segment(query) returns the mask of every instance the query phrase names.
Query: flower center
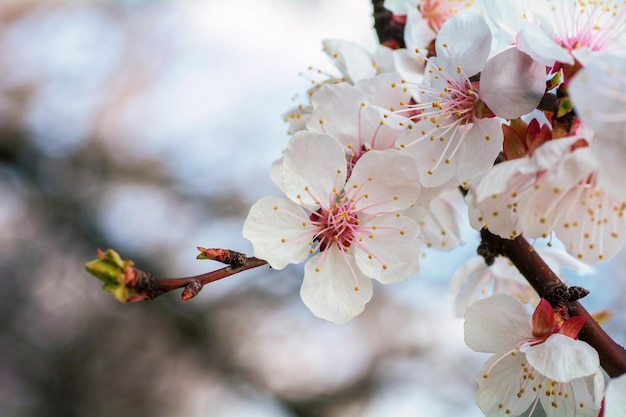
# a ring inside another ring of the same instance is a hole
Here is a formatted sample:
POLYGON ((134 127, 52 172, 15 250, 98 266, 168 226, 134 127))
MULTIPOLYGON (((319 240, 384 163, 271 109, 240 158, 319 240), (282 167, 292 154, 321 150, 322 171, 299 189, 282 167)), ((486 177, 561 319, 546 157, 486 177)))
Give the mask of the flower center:
POLYGON ((328 247, 333 244, 337 245, 339 249, 346 251, 351 246, 359 221, 357 215, 353 210, 352 204, 341 204, 337 203, 333 208, 329 209, 321 208, 311 214, 310 219, 317 231, 314 237, 314 241, 318 241, 320 251, 324 250, 328 247))
POLYGON ((423 19, 432 30, 436 33, 438 33, 442 25, 453 15, 459 12, 459 7, 470 7, 474 2, 474 0, 424 0, 418 7, 423 19))
POLYGON ((594 51, 598 51, 611 46, 618 39, 624 35, 625 31, 624 24, 626 20, 626 9, 623 4, 610 0, 606 2, 578 2, 571 5, 569 10, 553 9, 554 14, 553 20, 556 24, 556 33, 553 35, 558 44, 570 51, 583 47, 587 47, 594 51))

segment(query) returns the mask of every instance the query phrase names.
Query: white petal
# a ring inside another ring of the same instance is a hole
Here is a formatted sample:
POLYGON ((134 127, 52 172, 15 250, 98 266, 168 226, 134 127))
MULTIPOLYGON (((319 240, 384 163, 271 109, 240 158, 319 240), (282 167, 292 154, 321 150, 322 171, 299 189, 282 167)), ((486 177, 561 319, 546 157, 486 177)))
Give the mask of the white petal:
POLYGON ((370 231, 359 235, 363 239, 353 242, 356 262, 359 268, 366 276, 376 279, 385 284, 405 280, 411 275, 419 271, 420 243, 418 239, 419 227, 416 222, 406 216, 385 215, 363 222, 360 226, 364 229, 370 231))
POLYGON ((576 137, 568 137, 557 140, 547 141, 534 151, 530 159, 536 166, 536 170, 548 170, 552 169, 562 161, 565 157, 571 153, 571 146, 579 139, 576 137))
POLYGON ((532 338, 532 328, 531 317, 524 307, 517 299, 505 294, 497 294, 474 303, 467 312, 465 318, 465 342, 473 351, 491 353, 508 351, 513 349, 521 342, 532 338))
POLYGON ((331 136, 312 132, 302 131, 296 133, 290 140, 284 154, 283 167, 283 182, 286 196, 294 201, 298 201, 298 195, 304 203, 311 204, 328 203, 334 188, 341 190, 345 182, 347 165, 344 152, 339 142, 331 136))
POLYGON ((610 381, 606 390, 604 417, 626 417, 626 374, 625 374, 610 381))
POLYGON ((457 177, 460 183, 466 183, 475 176, 486 171, 493 166, 494 162, 502 148, 503 139, 502 124, 502 119, 491 118, 476 120, 473 125, 467 132, 463 140, 463 154, 458 161, 457 177))
POLYGON ((451 284, 450 293, 456 296, 454 302, 455 317, 463 318, 470 307, 479 299, 484 298, 484 294, 487 290, 492 281, 493 276, 482 257, 477 257, 468 262, 455 272, 451 284))
POLYGON ((371 54, 366 51, 354 43, 349 41, 334 39, 327 39, 323 41, 323 49, 333 60, 338 69, 353 83, 365 78, 371 77, 375 75, 376 71, 371 54))
MULTIPOLYGON (((594 400, 593 394, 588 388, 594 389, 594 376, 587 378, 578 378, 568 383, 559 383, 546 379, 544 385, 550 389, 544 389, 542 393, 539 397, 542 405, 546 413, 546 417, 597 417, 599 412, 599 405, 594 400)), ((601 371, 596 374, 603 378, 601 371)), ((601 386, 604 383, 600 382, 601 386)))
POLYGON ((301 289, 301 297, 304 303, 315 316, 331 321, 337 324, 343 324, 362 312, 366 304, 372 296, 372 285, 371 280, 363 275, 357 268, 351 255, 342 252, 331 246, 329 249, 317 254, 305 264, 304 280, 301 289))
POLYGON ((433 247, 443 250, 451 250, 461 243, 459 221, 457 212, 453 205, 443 198, 434 198, 426 208, 415 206, 406 210, 405 214, 417 221, 420 226, 420 236, 427 247, 433 247))
POLYGON ((360 210, 370 214, 399 211, 408 208, 418 197, 420 189, 418 173, 414 160, 408 156, 404 155, 394 149, 385 151, 371 151, 364 154, 358 161, 346 186, 346 198, 357 198, 363 196, 357 206, 360 210))
POLYGON ((569 200, 564 201, 562 210, 564 212, 555 228, 556 235, 565 245, 567 251, 581 261, 592 264, 609 259, 620 251, 626 238, 626 222, 623 215, 622 203, 600 189, 587 189, 582 185, 568 192, 569 200))
MULTIPOLYGON (((364 106, 358 119, 359 127, 359 132, 356 136, 351 138, 350 145, 354 148, 358 148, 362 153, 363 149, 386 150, 394 147, 397 139, 407 128, 411 123, 406 117, 394 114, 389 111, 377 106, 371 105, 364 106)), ((350 154, 352 149, 347 148, 345 153, 350 154)))
POLYGON ((574 76, 568 86, 568 90, 578 114, 586 124, 608 140, 618 140, 622 142, 626 140, 626 83, 626 79, 623 75, 626 69, 626 65, 623 56, 607 54, 593 54, 590 61, 574 76))
POLYGON ((488 60, 481 73, 479 96, 498 117, 510 119, 517 118, 530 112, 538 105, 545 92, 546 71, 545 66, 535 61, 529 56, 515 48, 511 48, 488 60))
POLYGON ((484 364, 476 379, 478 386, 475 397, 477 403, 486 417, 518 416, 531 407, 539 394, 537 386, 541 381, 541 375, 526 366, 525 356, 521 351, 514 354, 508 354, 504 357, 500 355, 495 355, 484 364))
POLYGON ((281 157, 272 163, 270 171, 270 178, 279 189, 285 194, 285 190, 283 182, 283 158, 281 157))
POLYGON ((306 212, 297 204, 287 199, 275 197, 264 197, 252 206, 243 226, 243 236, 252 243, 255 257, 266 260, 274 269, 281 269, 290 263, 300 263, 308 257, 310 248, 307 237, 313 233, 302 224, 309 220, 306 212))
POLYGON ((351 142, 358 136, 359 128, 359 114, 361 110, 361 103, 368 101, 363 93, 347 83, 341 83, 336 85, 326 85, 322 87, 312 96, 311 100, 313 107, 313 111, 306 125, 308 129, 317 132, 330 134, 344 144, 351 142))
POLYGON ((554 65, 555 61, 568 64, 574 64, 573 59, 567 50, 557 45, 540 27, 530 24, 526 24, 518 34, 518 48, 529 55, 535 60, 542 64, 549 66, 554 65))
POLYGON ((408 10, 406 23, 404 33, 404 37, 406 45, 406 49, 411 52, 415 50, 415 48, 426 49, 429 45, 431 41, 435 39, 436 34, 425 19, 422 16, 415 6, 418 2, 414 1, 412 7, 408 10))
POLYGON ((591 346, 586 343, 561 334, 552 334, 545 342, 528 348, 526 352, 527 358, 530 364, 540 373, 553 380, 561 382, 568 382, 576 378, 591 375, 599 370, 599 359, 598 354, 591 346))
POLYGON ((464 11, 453 16, 444 23, 439 32, 436 39, 436 46, 437 56, 441 64, 449 74, 456 74, 458 65, 462 67, 462 71, 469 77, 474 75, 481 71, 490 52, 492 36, 489 28, 484 18, 480 13, 472 11, 464 11))
MULTIPOLYGON (((622 140, 613 140, 607 139, 597 140, 593 142, 591 147, 594 154, 602 163, 599 166, 599 184, 608 192, 620 200, 626 201, 626 188, 624 184, 623 178, 626 178, 626 164, 623 163, 626 152, 626 137, 622 140)), ((626 132, 626 124, 620 127, 621 133, 626 132)), ((609 137, 618 138, 616 134, 609 137)), ((619 126, 616 122, 614 125, 619 126)))
POLYGON ((406 49, 401 49, 393 50, 394 67, 406 81, 415 85, 420 84, 424 78, 424 73, 425 61, 422 55, 414 52, 414 50, 406 49))
MULTIPOLYGON (((405 108, 410 101, 411 95, 408 88, 404 88, 402 76, 396 72, 392 72, 365 79, 355 84, 355 88, 363 93, 366 97, 369 103, 373 104, 387 110, 388 117, 394 116, 399 117, 396 121, 403 121, 408 124, 406 118, 388 113, 391 111, 405 108)), ((397 123, 391 123, 391 120, 382 119, 386 124, 395 125, 397 123)))
POLYGON ((461 132, 461 128, 454 128, 452 134, 448 133, 442 136, 442 130, 435 130, 434 124, 428 120, 423 120, 415 124, 413 129, 402 134, 398 139, 398 146, 402 148, 402 152, 407 154, 415 159, 420 176, 420 181, 423 186, 431 188, 444 184, 454 177, 458 160, 458 156, 459 152, 455 152, 461 145, 458 143, 462 141, 461 132), (429 132, 434 129, 432 137, 421 137, 421 131, 429 132))
POLYGON ((494 166, 483 174, 479 179, 472 181, 469 192, 474 195, 477 203, 481 203, 484 200, 503 193, 511 189, 511 184, 515 178, 527 171, 532 165, 526 157, 502 162, 494 166))

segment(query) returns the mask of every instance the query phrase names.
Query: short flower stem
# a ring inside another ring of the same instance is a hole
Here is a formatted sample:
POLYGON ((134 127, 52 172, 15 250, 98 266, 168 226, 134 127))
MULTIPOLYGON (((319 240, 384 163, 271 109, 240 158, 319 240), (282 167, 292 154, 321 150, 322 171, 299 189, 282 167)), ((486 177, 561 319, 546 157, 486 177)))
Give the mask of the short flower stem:
MULTIPOLYGON (((482 243, 489 246, 500 254, 509 258, 538 294, 543 296, 551 286, 563 283, 547 265, 522 235, 512 240, 502 238, 491 233, 485 228, 481 232, 482 243)), ((571 316, 583 316, 589 318, 579 334, 579 339, 588 343, 598 352, 601 365, 608 375, 613 378, 626 373, 626 350, 609 336, 578 301, 568 303, 568 311, 571 316)))

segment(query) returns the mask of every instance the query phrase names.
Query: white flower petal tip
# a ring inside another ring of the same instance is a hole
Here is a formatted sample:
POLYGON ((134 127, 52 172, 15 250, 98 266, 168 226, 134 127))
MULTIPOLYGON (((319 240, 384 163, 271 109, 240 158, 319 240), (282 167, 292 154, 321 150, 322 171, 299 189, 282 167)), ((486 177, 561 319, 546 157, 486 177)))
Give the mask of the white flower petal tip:
POLYGON ((351 257, 338 250, 332 248, 313 257, 306 263, 303 283, 300 292, 303 302, 315 316, 339 324, 344 324, 362 312, 372 295, 372 284, 370 279, 366 277, 359 271, 351 257), (351 266, 346 269, 346 262, 351 266))
POLYGON ((567 336, 558 333, 550 336, 545 342, 528 348, 526 354, 529 363, 543 375, 555 381, 564 382, 568 382, 574 379, 588 376, 600 371, 599 356, 595 349, 583 341, 573 339, 567 336))

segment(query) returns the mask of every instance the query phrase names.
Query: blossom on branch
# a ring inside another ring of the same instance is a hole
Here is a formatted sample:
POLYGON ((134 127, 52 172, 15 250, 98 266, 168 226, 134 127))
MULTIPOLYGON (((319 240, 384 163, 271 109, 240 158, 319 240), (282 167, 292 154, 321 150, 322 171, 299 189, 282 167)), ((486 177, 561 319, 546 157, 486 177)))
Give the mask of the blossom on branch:
POLYGON ((502 149, 502 118, 513 118, 527 114, 537 106, 545 90, 545 69, 522 52, 514 48, 504 51, 488 60, 491 51, 492 35, 484 17, 479 13, 466 11, 451 18, 442 26, 436 41, 437 56, 428 59, 423 83, 415 87, 414 97, 416 104, 410 109, 417 114, 410 116, 416 122, 415 126, 398 139, 398 146, 416 159, 423 186, 434 187, 453 179, 464 185, 474 176, 489 169, 502 149), (475 77, 480 73, 480 83, 475 77))
POLYGON ((493 233, 510 240, 522 233, 531 238, 547 238, 553 232, 564 244, 567 251, 578 259, 590 263, 596 263, 607 259, 616 254, 623 245, 626 236, 625 203, 600 186, 598 162, 594 159, 588 146, 591 139, 583 134, 546 142, 530 156, 502 162, 480 177, 471 182, 467 198, 472 226, 478 230, 486 226, 493 233))
POLYGON ((419 193, 419 179, 412 159, 393 150, 367 152, 356 162, 349 177, 345 151, 337 139, 327 134, 300 131, 290 139, 280 169, 283 190, 288 198, 265 197, 253 205, 244 225, 243 234, 253 244, 255 256, 266 260, 274 269, 282 269, 288 264, 302 262, 313 255, 306 263, 301 294, 303 301, 316 316, 338 323, 344 323, 360 313, 372 295, 371 278, 386 284, 404 280, 419 269, 419 225, 400 212, 413 204, 419 193))
POLYGON ((503 1, 491 0, 490 16, 508 37, 509 42, 516 45, 534 59, 550 67, 559 68, 561 64, 574 65, 576 60, 580 59, 578 52, 583 49, 594 51, 605 51, 623 50, 626 31, 626 8, 622 1, 614 0, 595 2, 589 2, 562 0, 542 1, 529 0, 515 1, 503 1))
POLYGON ((530 409, 530 416, 540 403, 548 417, 562 417, 597 416, 602 398, 604 379, 600 369, 598 353, 587 343, 577 340, 577 336, 585 321, 582 317, 565 318, 560 311, 554 311, 547 301, 542 299, 531 316, 519 301, 509 295, 497 294, 473 304, 465 316, 465 342, 473 351, 495 353, 483 366, 477 377, 478 388, 476 394, 476 401, 487 417, 517 416, 530 409))

